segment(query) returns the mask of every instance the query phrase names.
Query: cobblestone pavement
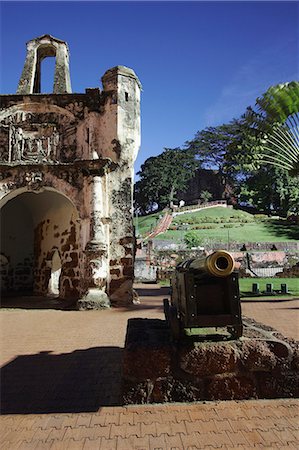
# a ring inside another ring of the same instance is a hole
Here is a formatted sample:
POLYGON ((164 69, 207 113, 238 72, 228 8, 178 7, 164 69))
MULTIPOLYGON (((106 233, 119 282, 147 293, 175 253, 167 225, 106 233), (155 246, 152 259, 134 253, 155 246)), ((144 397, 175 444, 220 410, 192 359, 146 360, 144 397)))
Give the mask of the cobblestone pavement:
MULTIPOLYGON (((26 305, 26 309, 5 309, 0 312, 1 330, 1 401, 2 415, 0 419, 1 449, 111 449, 141 449, 243 448, 299 448, 299 401, 294 399, 232 401, 189 404, 172 404, 122 407, 119 402, 120 372, 127 320, 132 317, 163 318, 162 298, 167 295, 167 288, 160 289, 155 285, 139 286, 141 304, 125 309, 86 312, 37 309, 37 304, 26 305)), ((299 300, 283 302, 243 302, 243 314, 278 329, 284 335, 298 339, 298 314, 299 300)))

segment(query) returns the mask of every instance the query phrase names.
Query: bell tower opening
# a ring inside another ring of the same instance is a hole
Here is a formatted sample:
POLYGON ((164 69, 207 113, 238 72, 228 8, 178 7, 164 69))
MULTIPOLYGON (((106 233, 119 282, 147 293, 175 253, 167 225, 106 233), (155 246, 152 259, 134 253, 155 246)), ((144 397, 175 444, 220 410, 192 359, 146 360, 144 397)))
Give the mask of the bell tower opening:
MULTIPOLYGON (((44 88, 44 84, 41 85, 42 72, 41 68, 43 60, 46 60, 54 58, 55 62, 55 67, 53 81, 53 88, 51 88, 51 93, 58 94, 71 93, 71 86, 69 66, 69 51, 67 43, 56 38, 50 35, 44 35, 32 40, 27 43, 27 53, 24 66, 17 90, 17 94, 22 94, 22 95, 42 93, 41 88, 44 88)), ((48 64, 52 64, 47 61, 45 68, 48 64)))
POLYGON ((55 68, 56 62, 56 49, 53 45, 49 44, 43 44, 38 47, 36 53, 36 65, 34 85, 34 93, 52 93, 54 90, 55 68))
POLYGON ((55 63, 55 58, 51 57, 47 57, 42 60, 41 64, 40 85, 40 89, 41 93, 52 93, 53 91, 54 85, 55 63))

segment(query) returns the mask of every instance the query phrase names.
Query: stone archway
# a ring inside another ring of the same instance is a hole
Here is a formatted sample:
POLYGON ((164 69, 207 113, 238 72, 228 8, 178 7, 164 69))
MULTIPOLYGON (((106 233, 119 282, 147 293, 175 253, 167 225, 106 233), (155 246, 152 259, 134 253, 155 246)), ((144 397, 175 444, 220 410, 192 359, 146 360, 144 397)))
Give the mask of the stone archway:
POLYGON ((46 296, 51 292, 62 299, 73 298, 80 298, 80 280, 82 276, 82 253, 80 241, 80 224, 78 212, 73 203, 63 194, 52 189, 44 189, 43 191, 33 192, 21 190, 13 191, 2 199, 1 214, 1 252, 8 261, 8 267, 5 272, 6 280, 2 285, 7 292, 21 294, 25 292, 35 295, 46 296), (56 273, 60 269, 60 274, 56 273))

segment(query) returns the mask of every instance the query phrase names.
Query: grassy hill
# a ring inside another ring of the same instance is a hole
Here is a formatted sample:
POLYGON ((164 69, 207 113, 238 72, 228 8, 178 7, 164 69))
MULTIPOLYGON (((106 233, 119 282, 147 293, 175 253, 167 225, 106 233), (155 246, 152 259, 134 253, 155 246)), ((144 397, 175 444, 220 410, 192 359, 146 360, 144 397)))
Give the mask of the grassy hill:
MULTIPOLYGON (((227 242, 239 242, 240 244, 248 242, 283 242, 299 240, 299 226, 290 223, 283 219, 269 218, 264 215, 253 215, 243 211, 220 207, 214 207, 195 212, 186 213, 175 217, 168 231, 159 235, 154 239, 173 240, 177 242, 184 240, 185 233, 192 231, 197 237, 199 242, 203 244, 208 241, 227 242)), ((153 228, 157 222, 161 213, 158 213, 138 218, 138 230, 140 235, 143 236, 153 228)), ((136 226, 136 217, 135 219, 135 228, 136 226)))

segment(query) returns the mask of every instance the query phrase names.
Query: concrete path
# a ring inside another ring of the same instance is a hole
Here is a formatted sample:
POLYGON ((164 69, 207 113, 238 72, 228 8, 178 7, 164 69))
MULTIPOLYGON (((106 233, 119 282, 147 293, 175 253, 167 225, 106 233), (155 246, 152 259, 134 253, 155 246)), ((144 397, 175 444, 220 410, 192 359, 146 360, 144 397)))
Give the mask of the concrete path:
MULTIPOLYGON (((122 355, 128 317, 163 318, 162 299, 167 295, 167 288, 160 289, 156 284, 139 287, 141 304, 127 309, 85 312, 37 309, 36 302, 31 308, 27 303, 26 309, 4 309, 0 311, 1 331, 1 401, 2 415, 0 419, 1 449, 62 449, 66 448, 75 449, 126 449, 249 448, 261 447, 270 448, 299 448, 299 401, 294 399, 234 401, 122 407, 119 400, 122 355)), ((283 302, 243 302, 243 314, 274 327, 287 336, 298 338, 298 314, 299 300, 283 302)))

